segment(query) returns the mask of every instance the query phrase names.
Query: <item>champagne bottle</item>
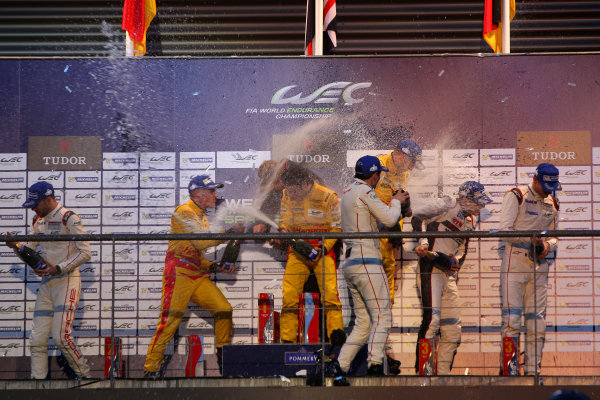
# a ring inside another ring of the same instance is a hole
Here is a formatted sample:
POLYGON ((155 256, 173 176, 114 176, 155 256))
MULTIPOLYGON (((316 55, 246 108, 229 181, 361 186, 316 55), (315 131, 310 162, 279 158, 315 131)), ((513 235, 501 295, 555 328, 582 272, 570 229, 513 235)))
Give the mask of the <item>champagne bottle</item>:
POLYGON ((241 245, 241 241, 236 239, 237 240, 230 240, 226 246, 220 261, 220 266, 227 272, 231 267, 233 265, 237 262, 239 256, 241 245))
POLYGON ((544 244, 533 246, 533 244, 532 243, 528 256, 530 260, 533 260, 534 254, 534 246, 535 248, 535 254, 536 258, 539 258, 539 256, 544 250, 544 244))
POLYGON ((428 251, 426 257, 434 262, 435 266, 445 272, 449 272, 456 267, 456 263, 455 258, 448 255, 440 252, 428 251))
POLYGON ((15 251, 19 258, 32 268, 35 270, 40 269, 46 268, 46 264, 43 260, 41 256, 34 250, 26 246, 21 243, 17 243, 15 251))
POLYGON ((290 239, 290 245, 296 252, 310 261, 314 261, 318 255, 318 251, 309 243, 302 239, 290 239))

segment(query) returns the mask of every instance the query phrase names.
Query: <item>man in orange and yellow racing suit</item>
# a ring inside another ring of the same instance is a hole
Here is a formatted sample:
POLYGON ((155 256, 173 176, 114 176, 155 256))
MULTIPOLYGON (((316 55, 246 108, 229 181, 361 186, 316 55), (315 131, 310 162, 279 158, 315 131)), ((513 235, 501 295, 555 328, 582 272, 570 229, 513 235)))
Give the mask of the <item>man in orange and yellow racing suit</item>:
MULTIPOLYGON (((315 272, 327 321, 327 333, 333 344, 340 335, 345 340, 340 300, 338 295, 336 266, 333 248, 338 239, 326 239, 324 243, 325 253, 322 259, 321 240, 305 240, 313 246, 315 251, 310 260, 288 247, 288 257, 283 282, 283 300, 280 324, 282 342, 297 342, 298 334, 298 317, 299 297, 311 271, 315 272), (323 288, 323 273, 325 284, 323 288)), ((281 176, 284 189, 281 205, 279 226, 282 232, 341 232, 341 218, 339 200, 335 192, 315 182, 305 168, 291 162, 281 176)))
MULTIPOLYGON (((161 312, 155 333, 150 343, 144 367, 145 377, 158 378, 166 346, 175 334, 190 301, 210 311, 214 318, 215 334, 215 343, 219 365, 221 367, 222 346, 231 342, 232 318, 232 306, 218 288, 210 279, 210 267, 213 263, 204 257, 205 249, 216 246, 223 242, 219 240, 170 240, 168 246, 163 277, 161 312)), ((192 177, 188 186, 190 197, 189 201, 177 207, 171 219, 171 233, 208 233, 210 228, 205 209, 215 207, 216 195, 215 189, 223 187, 223 184, 214 183, 207 174, 192 177)), ((239 232, 243 232, 243 226, 236 226, 232 230, 239 232)), ((226 270, 232 274, 236 269, 232 267, 226 270)))

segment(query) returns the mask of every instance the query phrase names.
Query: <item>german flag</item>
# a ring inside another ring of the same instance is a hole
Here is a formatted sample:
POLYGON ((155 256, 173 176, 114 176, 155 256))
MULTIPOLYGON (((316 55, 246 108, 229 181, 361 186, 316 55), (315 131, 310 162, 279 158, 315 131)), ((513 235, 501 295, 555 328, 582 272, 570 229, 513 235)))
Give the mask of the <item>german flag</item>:
MULTIPOLYGON (((483 37, 485 40, 495 53, 502 53, 502 29, 501 16, 502 0, 485 0, 484 15, 483 37)), ((510 20, 514 19, 515 11, 515 0, 510 0, 510 20)))
POLYGON ((133 56, 143 56, 146 52, 146 33, 149 26, 156 14, 156 4, 155 0, 125 0, 124 5, 123 12, 122 29, 128 32, 129 36, 133 42, 133 56))

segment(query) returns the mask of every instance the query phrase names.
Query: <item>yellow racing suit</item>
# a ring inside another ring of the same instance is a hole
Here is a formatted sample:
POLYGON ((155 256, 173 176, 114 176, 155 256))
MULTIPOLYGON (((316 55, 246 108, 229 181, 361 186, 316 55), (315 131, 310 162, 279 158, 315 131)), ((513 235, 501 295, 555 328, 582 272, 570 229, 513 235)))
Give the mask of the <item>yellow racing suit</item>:
MULTIPOLYGON (((381 173, 381 178, 376 187, 375 191, 377 195, 385 204, 389 205, 394 192, 404 187, 409 177, 409 171, 399 171, 393 161, 392 153, 378 157, 382 165, 388 168, 390 171, 381 173)), ((394 256, 393 247, 386 238, 380 240, 383 267, 389 283, 391 304, 393 305, 395 293, 395 271, 396 261, 394 256)), ((402 220, 400 224, 402 229, 402 220)))
MULTIPOLYGON (((149 345, 144 371, 157 372, 161 365, 166 347, 176 332, 183 316, 190 301, 210 311, 215 320, 215 340, 217 349, 231 342, 232 314, 232 308, 229 302, 218 288, 210 279, 209 267, 213 263, 203 257, 205 249, 216 246, 223 242, 216 240, 170 240, 168 247, 163 275, 163 282, 161 310, 156 332, 149 345)), ((194 201, 190 200, 176 208, 174 214, 171 218, 171 233, 208 233, 210 225, 204 211, 197 206, 194 201)))
MULTIPOLYGON (((326 239, 324 243, 325 255, 317 261, 315 265, 308 264, 306 259, 291 248, 288 249, 288 257, 283 282, 283 302, 280 322, 281 332, 281 340, 285 342, 296 342, 298 333, 298 317, 299 297, 313 267, 316 276, 322 301, 324 305, 327 322, 327 333, 330 338, 333 330, 339 329, 343 330, 343 322, 340 302, 337 287, 337 275, 333 247, 338 239, 326 239), (323 273, 325 277, 325 286, 323 289, 323 273)), ((341 216, 338 196, 335 192, 314 182, 309 194, 300 200, 292 201, 284 189, 281 205, 280 216, 280 227, 292 232, 341 232, 341 216)), ((316 248, 321 245, 320 240, 306 240, 316 248)))

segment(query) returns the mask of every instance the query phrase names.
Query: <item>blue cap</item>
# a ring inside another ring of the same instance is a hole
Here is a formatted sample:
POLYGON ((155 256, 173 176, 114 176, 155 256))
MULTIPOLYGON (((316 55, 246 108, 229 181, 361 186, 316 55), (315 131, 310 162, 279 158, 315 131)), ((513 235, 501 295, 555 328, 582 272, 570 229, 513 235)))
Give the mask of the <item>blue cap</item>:
POLYGON ((543 163, 538 165, 536 169, 535 175, 545 191, 548 192, 552 192, 558 190, 562 190, 562 188, 558 178, 559 174, 559 170, 552 164, 548 163, 543 163))
POLYGON ((224 187, 223 183, 217 183, 213 182, 209 175, 200 175, 192 177, 188 185, 188 189, 190 193, 197 189, 207 189, 211 190, 224 187))
POLYGON ((411 140, 403 140, 398 144, 397 149, 412 160, 414 164, 417 169, 423 169, 425 168, 422 162, 422 150, 417 143, 411 140))
POLYGON ((481 206, 485 206, 487 204, 492 203, 492 201, 488 194, 483 190, 485 190, 484 185, 478 182, 474 181, 466 181, 459 187, 458 192, 459 197, 464 197, 471 200, 477 204, 481 206))
POLYGON ((50 196, 54 196, 54 188, 50 183, 43 181, 34 184, 30 186, 28 192, 27 196, 27 200, 22 204, 22 207, 29 208, 33 208, 37 206, 42 200, 50 196))
POLYGON ((365 175, 373 173, 380 171, 384 171, 386 172, 390 170, 384 166, 382 166, 380 161, 378 157, 368 155, 362 157, 357 160, 355 167, 355 173, 358 174, 365 175))

